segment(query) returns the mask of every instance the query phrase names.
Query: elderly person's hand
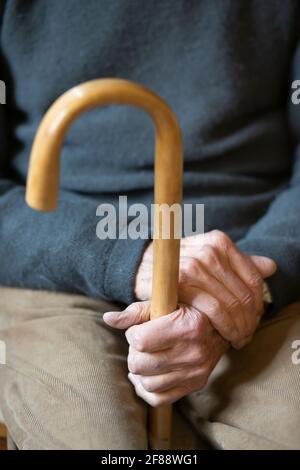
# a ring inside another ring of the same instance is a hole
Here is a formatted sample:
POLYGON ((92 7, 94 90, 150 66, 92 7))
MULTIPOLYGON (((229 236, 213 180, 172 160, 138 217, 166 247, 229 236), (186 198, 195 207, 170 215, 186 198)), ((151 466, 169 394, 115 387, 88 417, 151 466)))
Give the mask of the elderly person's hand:
MULTIPOLYGON (((126 330, 126 336, 130 346, 128 358, 129 377, 135 387, 137 395, 153 406, 174 402, 185 395, 204 387, 213 369, 230 344, 236 348, 240 348, 250 340, 259 322, 263 312, 263 279, 273 274, 276 269, 275 262, 268 258, 257 256, 248 256, 240 252, 232 241, 223 232, 215 231, 206 234, 182 239, 181 246, 179 286, 180 309, 160 318, 150 321, 150 301, 137 302, 131 305, 123 312, 107 312, 103 318, 110 326, 126 330)), ((149 299, 151 294, 152 268, 152 245, 150 245, 144 255, 136 277, 136 296, 142 300, 149 299)))
POLYGON ((137 394, 153 407, 168 403, 171 403, 192 392, 203 388, 212 370, 229 345, 217 332, 211 325, 207 317, 193 307, 182 306, 171 314, 149 321, 150 313, 150 301, 132 303, 124 312, 108 312, 104 314, 104 320, 112 327, 127 330, 126 335, 129 345, 128 363, 129 377, 135 388, 137 394))
MULTIPOLYGON (((179 301, 204 313, 223 338, 230 342, 234 348, 239 349, 249 342, 259 323, 264 310, 263 293, 263 280, 273 274, 276 270, 276 263, 269 258, 260 256, 248 256, 240 252, 236 246, 227 235, 222 232, 215 230, 204 234, 185 238, 181 240, 180 259, 179 292, 179 301)), ((136 277, 136 285, 135 290, 137 298, 141 300, 149 300, 151 295, 152 261, 152 243, 145 252, 136 277)))

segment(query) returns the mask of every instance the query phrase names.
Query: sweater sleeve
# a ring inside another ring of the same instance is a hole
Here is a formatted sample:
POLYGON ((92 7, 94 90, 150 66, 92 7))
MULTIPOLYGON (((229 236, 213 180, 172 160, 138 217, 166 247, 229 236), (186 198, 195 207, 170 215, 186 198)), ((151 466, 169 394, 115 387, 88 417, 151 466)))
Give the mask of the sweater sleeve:
MULTIPOLYGON (((114 239, 99 240, 96 235, 96 203, 77 194, 60 191, 58 209, 51 213, 36 212, 28 207, 25 202, 25 188, 4 177, 2 169, 0 181, 0 285, 27 288, 71 292, 128 304, 134 300, 133 289, 135 274, 146 240, 114 239)), ((3 105, 0 109, 1 121, 0 135, 2 146, 5 138, 3 123, 3 105)), ((1 156, 2 164, 4 155, 2 151, 1 156)))
POLYGON ((90 296, 127 303, 131 303, 133 299, 133 288, 135 269, 139 262, 145 241, 141 240, 109 240, 99 240, 96 235, 96 204, 72 193, 61 192, 59 206, 54 213, 43 213, 37 212, 27 207, 24 201, 24 188, 4 179, 0 180, 0 284, 10 286, 38 289, 43 289, 79 293, 90 296))
MULTIPOLYGON (((274 259, 277 263, 278 268, 276 273, 267 280, 270 289, 273 302, 273 307, 270 313, 275 313, 288 304, 300 299, 300 105, 294 104, 289 98, 288 111, 288 118, 291 131, 295 139, 293 151, 293 164, 292 173, 286 187, 273 202, 264 216, 250 229, 245 237, 238 242, 240 249, 249 254, 255 254, 268 256, 274 259)), ((300 79, 300 43, 295 54, 293 65, 292 80, 300 79)))

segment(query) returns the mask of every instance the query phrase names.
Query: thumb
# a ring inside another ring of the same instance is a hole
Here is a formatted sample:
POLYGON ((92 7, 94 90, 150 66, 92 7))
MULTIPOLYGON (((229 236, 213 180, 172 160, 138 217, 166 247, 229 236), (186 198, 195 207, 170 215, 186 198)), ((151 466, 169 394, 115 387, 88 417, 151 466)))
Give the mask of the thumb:
POLYGON ((121 311, 110 311, 103 314, 103 320, 110 326, 119 329, 127 329, 132 326, 146 322, 150 319, 150 301, 144 301, 142 302, 136 302, 128 306, 125 310, 121 311))
POLYGON ((252 261, 255 265, 256 267, 259 271, 263 278, 265 278, 269 277, 275 273, 277 268, 275 261, 268 257, 262 256, 252 255, 250 257, 252 261))

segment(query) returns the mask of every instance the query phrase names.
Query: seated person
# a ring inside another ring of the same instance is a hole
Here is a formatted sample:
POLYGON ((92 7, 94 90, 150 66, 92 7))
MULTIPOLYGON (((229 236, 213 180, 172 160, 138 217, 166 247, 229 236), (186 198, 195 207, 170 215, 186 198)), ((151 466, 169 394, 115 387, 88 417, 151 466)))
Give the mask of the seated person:
MULTIPOLYGON (((7 101, 0 109, 0 339, 6 346, 6 365, 0 365, 0 406, 10 435, 18 449, 146 449, 148 445, 146 421, 147 403, 154 406, 177 402, 175 408, 190 432, 190 437, 201 436, 215 449, 300 449, 300 424, 299 367, 293 359, 295 340, 300 339, 300 266, 300 107, 291 101, 292 82, 300 78, 299 7, 297 0, 244 2, 228 1, 86 1, 25 2, 21 0, 0 1, 1 60, 0 77, 6 84, 7 101), (151 240, 113 239, 99 240, 96 235, 96 209, 100 203, 116 203, 119 195, 128 195, 128 202, 150 204, 153 198, 153 131, 148 116, 136 109, 116 106, 96 109, 84 115, 72 127, 63 146, 59 206, 57 212, 41 214, 26 206, 24 194, 30 151, 36 130, 48 107, 64 92, 78 83, 99 77, 123 77, 146 85, 169 103, 180 121, 184 142, 184 203, 205 204, 205 232, 184 238, 181 245, 178 310, 162 318, 148 322, 151 292, 152 246, 151 240)), ((179 437, 178 446, 198 446, 179 437)))

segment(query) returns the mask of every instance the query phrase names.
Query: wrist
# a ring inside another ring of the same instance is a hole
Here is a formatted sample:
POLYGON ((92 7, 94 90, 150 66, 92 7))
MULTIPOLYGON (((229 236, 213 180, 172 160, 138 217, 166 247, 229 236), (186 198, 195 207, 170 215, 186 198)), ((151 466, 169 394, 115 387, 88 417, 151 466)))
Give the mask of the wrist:
POLYGON ((142 259, 136 273, 135 280, 134 292, 135 296, 138 300, 148 300, 151 298, 152 284, 152 277, 153 255, 153 251, 152 244, 148 245, 142 257, 142 259))

